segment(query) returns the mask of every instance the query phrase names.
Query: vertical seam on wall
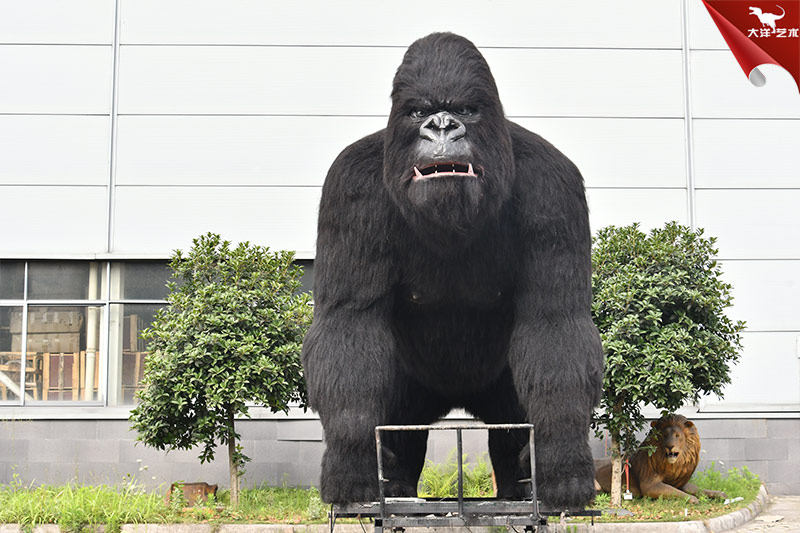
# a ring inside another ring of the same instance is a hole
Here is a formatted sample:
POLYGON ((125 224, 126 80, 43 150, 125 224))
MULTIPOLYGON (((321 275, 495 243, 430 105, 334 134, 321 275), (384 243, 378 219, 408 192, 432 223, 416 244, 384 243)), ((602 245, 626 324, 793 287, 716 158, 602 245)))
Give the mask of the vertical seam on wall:
POLYGON ((114 28, 112 48, 112 89, 111 99, 109 161, 109 175, 107 197, 107 229, 106 252, 112 252, 114 239, 115 199, 116 173, 117 122, 118 118, 118 90, 119 68, 119 53, 120 47, 119 43, 120 21, 120 0, 115 0, 114 17, 114 28))
POLYGON ((695 183, 693 155, 693 132, 690 75, 689 20, 687 0, 681 0, 681 11, 683 78, 685 145, 687 197, 688 223, 691 228, 696 230, 696 210, 695 183))

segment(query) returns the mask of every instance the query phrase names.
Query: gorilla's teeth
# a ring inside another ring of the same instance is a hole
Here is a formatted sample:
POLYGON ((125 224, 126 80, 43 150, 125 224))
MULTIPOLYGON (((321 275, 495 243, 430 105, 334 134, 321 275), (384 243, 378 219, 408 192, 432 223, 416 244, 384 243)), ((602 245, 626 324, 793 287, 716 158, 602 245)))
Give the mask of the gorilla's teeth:
POLYGON ((468 174, 474 174, 473 167, 474 166, 470 163, 469 162, 468 169, 468 174))
POLYGON ((415 166, 414 167, 415 177, 418 178, 423 178, 423 176, 419 169, 415 166))

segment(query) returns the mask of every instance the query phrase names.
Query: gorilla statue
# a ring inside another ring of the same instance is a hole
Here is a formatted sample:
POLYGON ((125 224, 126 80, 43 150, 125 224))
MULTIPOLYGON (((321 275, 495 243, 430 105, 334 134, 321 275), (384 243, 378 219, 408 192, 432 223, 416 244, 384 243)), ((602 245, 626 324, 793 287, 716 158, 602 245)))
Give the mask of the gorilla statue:
MULTIPOLYGON (((593 463, 588 444, 590 415, 601 394, 603 359, 600 339, 591 317, 591 238, 582 176, 570 160, 542 138, 505 118, 495 82, 485 59, 470 41, 450 33, 435 33, 412 43, 394 77, 388 126, 348 146, 332 164, 324 184, 319 212, 314 289, 315 317, 304 343, 303 361, 311 406, 319 413, 327 438, 321 477, 321 498, 332 503, 372 501, 379 495, 374 427, 385 424, 429 424, 458 406, 487 423, 534 423, 537 494, 546 507, 579 509, 594 498, 593 463)), ((386 432, 383 438, 387 496, 415 496, 428 442, 426 432, 386 432)), ((519 479, 530 478, 526 431, 490 431, 489 448, 500 498, 521 498, 530 490, 519 479)))

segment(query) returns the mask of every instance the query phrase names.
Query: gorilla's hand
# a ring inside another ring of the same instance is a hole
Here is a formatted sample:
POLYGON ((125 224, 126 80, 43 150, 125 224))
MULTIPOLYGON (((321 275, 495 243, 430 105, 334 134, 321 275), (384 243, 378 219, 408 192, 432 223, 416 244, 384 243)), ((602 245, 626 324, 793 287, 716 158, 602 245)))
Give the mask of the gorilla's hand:
MULTIPOLYGON (((536 462, 537 496, 545 508, 555 511, 569 510, 582 510, 595 498, 594 479, 594 467, 590 451, 584 440, 575 442, 570 439, 568 442, 554 440, 541 444, 536 444, 536 462)), ((527 446, 521 454, 520 460, 521 464, 529 464, 529 450, 527 446)))

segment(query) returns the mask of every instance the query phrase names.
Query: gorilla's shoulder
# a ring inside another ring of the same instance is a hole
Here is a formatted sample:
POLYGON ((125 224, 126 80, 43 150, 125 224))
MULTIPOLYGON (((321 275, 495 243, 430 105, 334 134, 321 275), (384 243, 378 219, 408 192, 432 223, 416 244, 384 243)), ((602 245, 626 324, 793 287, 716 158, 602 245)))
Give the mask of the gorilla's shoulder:
POLYGON ((342 193, 348 195, 364 192, 382 184, 383 166, 383 156, 385 129, 369 135, 347 146, 338 156, 333 163, 327 175, 323 189, 323 193, 342 193))
POLYGON ((512 140, 518 185, 527 188, 531 187, 538 188, 542 187, 551 188, 578 189, 583 192, 583 179, 578 169, 572 161, 549 142, 537 134, 530 131, 508 120, 508 125, 512 140))

